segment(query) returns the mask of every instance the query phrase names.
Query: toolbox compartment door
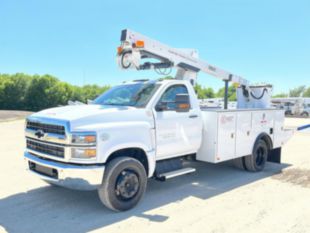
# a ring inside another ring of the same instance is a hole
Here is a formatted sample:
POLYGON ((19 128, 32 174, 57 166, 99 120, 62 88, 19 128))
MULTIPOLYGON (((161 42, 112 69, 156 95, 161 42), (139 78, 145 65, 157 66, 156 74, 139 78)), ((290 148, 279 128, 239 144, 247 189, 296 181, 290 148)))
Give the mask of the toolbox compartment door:
POLYGON ((235 157, 236 132, 236 112, 222 112, 218 114, 218 139, 216 160, 219 161, 223 161, 231 159, 235 157))

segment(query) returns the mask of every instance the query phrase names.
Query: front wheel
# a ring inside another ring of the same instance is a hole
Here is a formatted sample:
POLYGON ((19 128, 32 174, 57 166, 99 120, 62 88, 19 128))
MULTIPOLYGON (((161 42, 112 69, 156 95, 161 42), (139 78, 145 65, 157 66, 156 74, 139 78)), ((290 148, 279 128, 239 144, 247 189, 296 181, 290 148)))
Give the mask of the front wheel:
POLYGON ((117 211, 125 211, 130 209, 137 205, 143 196, 145 192, 147 183, 147 177, 145 169, 143 165, 137 160, 133 158, 127 157, 122 157, 112 160, 107 166, 104 175, 101 187, 98 190, 98 194, 101 201, 106 207, 112 210, 117 211))

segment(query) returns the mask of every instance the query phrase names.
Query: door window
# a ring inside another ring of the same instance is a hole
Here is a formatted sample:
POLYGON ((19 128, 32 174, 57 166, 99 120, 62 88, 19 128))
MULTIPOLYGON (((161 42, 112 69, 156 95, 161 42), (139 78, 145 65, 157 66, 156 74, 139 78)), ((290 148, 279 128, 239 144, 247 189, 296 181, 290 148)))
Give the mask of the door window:
POLYGON ((158 103, 159 104, 165 104, 166 108, 165 110, 176 110, 176 106, 175 99, 177 94, 188 94, 188 90, 187 90, 186 86, 182 85, 175 85, 168 88, 161 97, 158 103))

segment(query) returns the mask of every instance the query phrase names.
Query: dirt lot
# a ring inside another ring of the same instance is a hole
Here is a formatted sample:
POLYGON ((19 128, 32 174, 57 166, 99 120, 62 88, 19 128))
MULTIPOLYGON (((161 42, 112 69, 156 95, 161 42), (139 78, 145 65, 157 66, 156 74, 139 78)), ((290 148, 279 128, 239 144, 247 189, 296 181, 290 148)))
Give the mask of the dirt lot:
MULTIPOLYGON (((147 232, 220 232, 239 232, 277 233, 292 232, 297 233, 310 232, 310 132, 297 132, 291 140, 284 146, 282 155, 283 161, 282 165, 268 163, 265 170, 260 173, 249 173, 235 169, 229 163, 218 165, 196 163, 192 164, 199 170, 194 174, 176 178, 162 183, 150 179, 145 199, 135 209, 122 213, 114 213, 104 208, 99 201, 96 192, 81 192, 52 187, 26 172, 22 157, 24 145, 23 132, 24 120, 0 123, 0 168, 1 172, 0 181, 0 232, 70 232, 124 232, 128 233, 147 232)), ((285 124, 293 127, 310 123, 310 119, 295 119, 289 118, 285 124)))
POLYGON ((24 118, 32 113, 33 112, 23 111, 18 111, 4 110, 0 110, 0 122, 16 120, 20 119, 24 119, 24 118))

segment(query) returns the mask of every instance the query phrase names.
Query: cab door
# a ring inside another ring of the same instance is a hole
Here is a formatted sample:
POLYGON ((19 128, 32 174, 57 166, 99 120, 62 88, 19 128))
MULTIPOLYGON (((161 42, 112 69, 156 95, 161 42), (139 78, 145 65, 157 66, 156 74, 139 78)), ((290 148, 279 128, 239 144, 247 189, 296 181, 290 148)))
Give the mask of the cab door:
POLYGON ((200 146, 201 141, 202 125, 200 110, 199 108, 194 109, 191 105, 189 110, 185 112, 176 111, 176 95, 181 94, 188 94, 188 90, 186 86, 182 84, 173 85, 167 88, 157 103, 154 112, 155 112, 156 130, 156 153, 158 159, 162 159, 196 152, 200 146), (161 109, 157 107, 161 105, 161 109))

